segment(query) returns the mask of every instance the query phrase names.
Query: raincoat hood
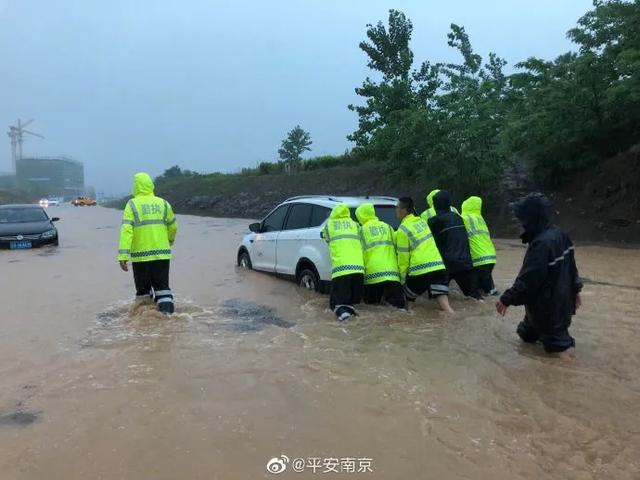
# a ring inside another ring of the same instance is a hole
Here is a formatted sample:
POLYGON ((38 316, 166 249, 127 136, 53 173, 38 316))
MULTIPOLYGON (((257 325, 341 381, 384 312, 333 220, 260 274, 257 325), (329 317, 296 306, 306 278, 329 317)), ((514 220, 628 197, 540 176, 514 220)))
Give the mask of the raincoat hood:
POLYGON ((377 218, 374 205, 371 203, 364 203, 359 206, 356 210, 356 216, 361 225, 363 225, 372 220, 377 220, 377 218))
POLYGON ((515 215, 522 225, 524 231, 521 237, 523 243, 529 243, 539 234, 545 230, 551 225, 552 215, 552 207, 548 198, 544 195, 540 193, 531 193, 514 204, 514 210, 515 215))
POLYGON ((450 212, 451 208, 450 197, 447 191, 440 190, 434 195, 433 199, 433 203, 436 213, 450 212))
POLYGON ((427 195, 426 200, 426 201, 428 208, 434 208, 433 201, 434 196, 441 190, 437 189, 434 189, 427 195))
POLYGON ((132 192, 134 196, 145 195, 152 195, 154 192, 154 184, 152 179, 149 174, 142 172, 134 174, 134 179, 133 190, 132 192))
POLYGON ((346 203, 341 203, 337 205, 332 209, 329 219, 330 218, 332 219, 351 218, 350 212, 348 207, 346 203))
POLYGON ((462 215, 468 214, 481 215, 482 207, 482 198, 475 196, 471 196, 462 203, 462 212, 461 210, 462 215))

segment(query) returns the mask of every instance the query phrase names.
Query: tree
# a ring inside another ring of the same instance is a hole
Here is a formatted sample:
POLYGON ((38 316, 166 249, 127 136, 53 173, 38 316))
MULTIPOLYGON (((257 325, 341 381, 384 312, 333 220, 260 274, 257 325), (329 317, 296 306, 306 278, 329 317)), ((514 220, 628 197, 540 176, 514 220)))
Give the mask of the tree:
POLYGON ((369 58, 367 66, 371 69, 380 73, 382 77, 378 83, 367 77, 361 86, 354 91, 366 100, 365 105, 349 105, 348 108, 358 114, 359 122, 358 130, 347 137, 360 148, 368 147, 378 132, 387 126, 394 116, 403 111, 409 111, 426 104, 438 87, 437 72, 428 62, 423 63, 419 70, 411 72, 414 56, 409 46, 413 29, 411 21, 400 11, 390 9, 388 19, 388 28, 380 21, 377 25, 367 24, 367 36, 370 42, 362 41, 359 46, 369 58))
POLYGON ((435 99, 437 116, 438 130, 442 135, 438 140, 440 150, 446 153, 446 157, 440 158, 440 163, 446 163, 452 178, 447 180, 462 193, 466 194, 480 191, 493 182, 503 171, 507 158, 501 144, 501 135, 508 103, 504 101, 509 88, 507 79, 502 70, 507 63, 493 52, 489 54, 487 63, 483 64, 483 57, 474 51, 468 35, 463 27, 452 24, 448 39, 448 45, 458 50, 463 60, 460 64, 438 64, 442 80, 441 90, 435 99))
POLYGON ((414 55, 409 47, 413 26, 403 13, 391 9, 387 28, 381 23, 367 28, 368 42, 362 42, 359 47, 369 56, 368 66, 380 73, 381 79, 377 84, 368 78, 356 92, 367 99, 364 106, 349 106, 359 114, 359 129, 348 138, 356 143, 356 148, 365 151, 367 157, 384 163, 392 172, 416 178, 427 187, 445 185, 462 193, 475 192, 493 181, 502 171, 506 159, 499 138, 504 114, 501 101, 509 85, 502 69, 506 63, 494 53, 490 54, 488 63, 484 66, 482 57, 474 52, 470 40, 463 27, 452 25, 448 44, 460 52, 463 60, 461 64, 448 64, 423 62, 418 70, 412 70, 414 55))
POLYGON ((310 134, 297 125, 288 133, 286 138, 282 141, 282 145, 278 152, 279 156, 285 163, 285 167, 288 172, 299 168, 301 161, 301 155, 307 151, 311 151, 310 147, 312 143, 310 134))
POLYGON ((592 105, 601 121, 600 128, 601 135, 598 139, 600 152, 609 155, 617 152, 605 147, 615 145, 618 151, 624 150, 638 142, 640 130, 638 126, 640 122, 640 0, 594 0, 595 8, 579 19, 578 26, 568 32, 568 37, 580 46, 580 60, 583 66, 580 77, 587 88, 591 88, 592 98, 592 105))
POLYGON ((563 181, 570 172, 596 165, 598 161, 628 149, 640 141, 640 0, 594 0, 594 9, 586 13, 568 35, 579 47, 578 51, 562 54, 552 61, 535 58, 516 64, 517 72, 507 76, 502 72, 506 62, 494 53, 489 53, 486 61, 475 51, 464 27, 452 24, 447 43, 459 52, 461 61, 457 63, 424 63, 413 71, 414 54, 409 46, 414 26, 402 12, 390 10, 387 24, 367 25, 367 39, 359 44, 368 57, 367 65, 379 75, 378 81, 367 78, 355 92, 366 100, 363 105, 348 107, 358 114, 358 129, 348 137, 362 156, 380 162, 392 172, 412 177, 427 189, 438 185, 464 193, 481 192, 498 180, 508 162, 524 160, 539 181, 553 183, 563 181))
POLYGON ((533 57, 515 66, 523 70, 511 76, 515 103, 510 110, 505 126, 508 149, 514 154, 527 159, 538 179, 545 182, 558 183, 566 179, 568 173, 594 165, 600 160, 626 150, 640 141, 640 34, 640 0, 596 0, 594 9, 579 19, 577 27, 569 31, 568 35, 579 47, 579 52, 562 54, 552 62, 533 57))
POLYGON ((198 173, 187 169, 181 169, 177 164, 167 169, 159 176, 155 180, 156 186, 165 184, 172 181, 176 180, 180 180, 185 178, 198 176, 198 173))
POLYGON ((179 178, 183 176, 183 172, 181 168, 177 165, 175 165, 165 170, 161 176, 160 177, 164 179, 179 178))

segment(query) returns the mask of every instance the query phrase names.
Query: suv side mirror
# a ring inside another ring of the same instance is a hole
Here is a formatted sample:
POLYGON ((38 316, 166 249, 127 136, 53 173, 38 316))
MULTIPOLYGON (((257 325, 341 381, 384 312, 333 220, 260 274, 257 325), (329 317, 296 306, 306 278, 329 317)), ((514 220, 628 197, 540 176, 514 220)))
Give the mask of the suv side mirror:
POLYGON ((261 229, 261 224, 260 222, 256 222, 249 225, 249 230, 252 232, 256 233, 260 233, 261 229))
POLYGON ((58 217, 53 217, 52 219, 51 217, 51 222, 57 222, 61 219, 58 217))

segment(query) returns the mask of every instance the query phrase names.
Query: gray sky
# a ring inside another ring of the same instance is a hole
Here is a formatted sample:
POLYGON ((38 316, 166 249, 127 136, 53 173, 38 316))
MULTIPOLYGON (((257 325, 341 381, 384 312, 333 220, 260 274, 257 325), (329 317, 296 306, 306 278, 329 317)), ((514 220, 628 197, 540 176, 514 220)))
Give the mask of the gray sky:
POLYGON ((277 157, 277 149, 286 132, 298 123, 312 133, 313 155, 341 153, 350 146, 345 137, 356 128, 356 115, 346 105, 358 101, 353 89, 370 73, 358 43, 365 38, 365 25, 386 19, 389 8, 402 9, 414 23, 413 48, 416 62, 458 60, 445 41, 451 22, 464 25, 478 54, 494 51, 513 64, 532 55, 550 58, 573 47, 564 35, 592 5, 591 0, 430 0, 248 0, 240 1, 192 0, 0 0, 0 171, 10 171, 10 150, 5 128, 19 117, 37 119, 30 128, 45 135, 47 139, 27 138, 24 155, 68 155, 85 162, 87 182, 108 193, 128 192, 132 173, 145 169, 155 176, 173 164, 199 171, 232 171, 277 157))

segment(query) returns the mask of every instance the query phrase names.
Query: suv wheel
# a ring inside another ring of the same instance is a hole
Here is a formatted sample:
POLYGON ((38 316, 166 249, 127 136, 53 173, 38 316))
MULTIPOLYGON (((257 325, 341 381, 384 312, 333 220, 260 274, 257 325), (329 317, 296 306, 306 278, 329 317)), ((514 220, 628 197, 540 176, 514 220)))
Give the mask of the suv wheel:
POLYGON ((249 253, 245 251, 241 252, 238 258, 238 265, 242 268, 250 270, 252 269, 252 265, 249 253))
POLYGON ((298 285, 302 288, 312 291, 318 292, 320 289, 320 281, 318 276, 312 268, 304 267, 300 272, 297 277, 298 285))

